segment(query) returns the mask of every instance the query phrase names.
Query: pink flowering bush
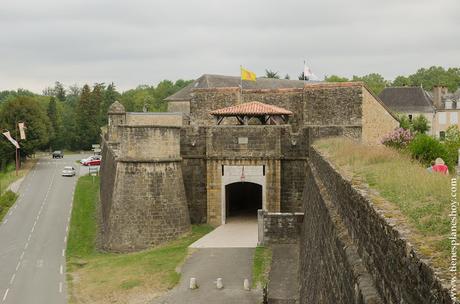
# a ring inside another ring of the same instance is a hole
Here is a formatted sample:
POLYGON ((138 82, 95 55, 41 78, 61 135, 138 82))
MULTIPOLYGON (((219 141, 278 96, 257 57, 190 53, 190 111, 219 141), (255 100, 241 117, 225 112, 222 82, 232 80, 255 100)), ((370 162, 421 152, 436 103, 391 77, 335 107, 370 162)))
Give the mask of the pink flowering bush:
POLYGON ((381 143, 385 145, 393 148, 402 149, 408 146, 409 143, 413 140, 414 136, 410 130, 411 129, 409 129, 398 128, 393 131, 382 138, 381 143))

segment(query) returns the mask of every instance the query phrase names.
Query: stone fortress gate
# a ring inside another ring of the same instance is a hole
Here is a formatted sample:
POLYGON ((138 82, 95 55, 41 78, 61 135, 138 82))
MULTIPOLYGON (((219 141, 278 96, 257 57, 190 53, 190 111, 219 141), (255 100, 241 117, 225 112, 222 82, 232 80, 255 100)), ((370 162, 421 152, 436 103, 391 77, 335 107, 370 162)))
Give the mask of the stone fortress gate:
POLYGON ((190 230, 190 223, 208 223, 215 226, 225 224, 229 218, 240 216, 257 216, 258 208, 270 212, 303 212, 302 194, 308 169, 309 147, 313 139, 328 136, 346 136, 377 144, 381 137, 398 126, 397 120, 363 83, 354 82, 340 83, 306 82, 294 80, 262 79, 246 84, 242 94, 239 87, 240 77, 204 75, 168 99, 168 113, 127 113, 122 105, 116 101, 110 108, 108 131, 103 136, 103 159, 101 171, 102 246, 109 251, 130 251, 143 249, 176 238, 190 230))

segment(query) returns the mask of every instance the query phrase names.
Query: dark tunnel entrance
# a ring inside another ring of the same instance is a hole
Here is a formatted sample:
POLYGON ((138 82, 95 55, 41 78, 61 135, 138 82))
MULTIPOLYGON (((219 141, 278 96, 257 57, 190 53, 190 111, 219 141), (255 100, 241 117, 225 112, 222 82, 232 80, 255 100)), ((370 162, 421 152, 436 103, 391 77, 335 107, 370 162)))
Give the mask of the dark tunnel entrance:
POLYGON ((238 216, 251 217, 257 217, 257 210, 262 208, 262 187, 261 185, 249 182, 236 182, 225 186, 226 204, 226 217, 234 217, 238 216))

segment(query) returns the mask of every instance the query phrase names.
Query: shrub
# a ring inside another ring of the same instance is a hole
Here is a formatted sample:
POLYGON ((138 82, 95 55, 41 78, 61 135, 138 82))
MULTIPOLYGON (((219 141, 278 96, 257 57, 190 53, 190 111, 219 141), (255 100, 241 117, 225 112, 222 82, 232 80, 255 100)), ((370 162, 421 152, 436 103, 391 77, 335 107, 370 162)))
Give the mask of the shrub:
POLYGON ((398 128, 393 131, 387 135, 381 140, 382 144, 383 144, 390 147, 400 149, 407 147, 408 144, 412 141, 413 137, 412 133, 410 130, 406 130, 402 128, 398 128))
POLYGON ((409 145, 408 148, 411 154, 411 156, 419 161, 423 164, 428 166, 434 160, 439 157, 443 159, 450 168, 454 167, 453 166, 452 159, 449 157, 448 152, 444 145, 441 142, 434 138, 425 134, 418 134, 409 145))
POLYGON ((412 121, 412 127, 414 132, 423 134, 427 132, 430 128, 429 123, 427 119, 424 115, 417 115, 412 121))
POLYGON ((449 127, 446 131, 446 135, 445 137, 444 144, 448 152, 449 156, 449 157, 454 164, 457 162, 458 158, 458 151, 460 148, 460 131, 458 127, 459 126, 454 125, 449 127))

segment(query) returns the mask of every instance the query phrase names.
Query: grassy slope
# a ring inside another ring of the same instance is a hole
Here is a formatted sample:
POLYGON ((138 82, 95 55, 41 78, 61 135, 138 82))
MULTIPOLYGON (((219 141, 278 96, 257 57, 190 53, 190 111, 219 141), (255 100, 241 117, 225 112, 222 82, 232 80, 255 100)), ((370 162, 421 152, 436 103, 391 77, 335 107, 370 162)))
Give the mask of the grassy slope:
POLYGON ((13 206, 17 199, 18 195, 15 193, 11 191, 7 191, 1 195, 0 196, 0 223, 1 223, 4 217, 5 217, 9 210, 11 206, 13 206))
MULTIPOLYGON (((314 145, 345 173, 355 181, 362 181, 378 191, 380 195, 392 204, 398 212, 386 212, 385 216, 398 218, 402 215, 413 231, 414 243, 416 243, 423 254, 433 259, 434 265, 443 268, 448 259, 450 248, 447 236, 450 230, 450 220, 448 216, 450 209, 450 177, 437 174, 430 173, 421 165, 407 156, 385 147, 370 147, 344 139, 328 139, 317 141, 314 145)), ((386 207, 376 199, 374 202, 381 207, 386 207)))
POLYGON ((95 250, 96 222, 95 216, 96 212, 96 203, 98 199, 98 183, 92 184, 92 178, 87 176, 79 179, 75 193, 67 253, 70 293, 70 303, 145 303, 150 298, 173 287, 180 280, 180 276, 175 269, 183 262, 188 253, 187 248, 190 244, 211 230, 210 226, 194 226, 190 235, 156 248, 136 253, 126 254, 120 254, 100 253, 95 250))
POLYGON ((260 286, 261 287, 265 286, 268 282, 268 277, 271 263, 272 253, 271 249, 268 247, 256 247, 255 254, 254 253, 253 271, 252 269, 253 275, 252 284, 253 288, 260 286))

